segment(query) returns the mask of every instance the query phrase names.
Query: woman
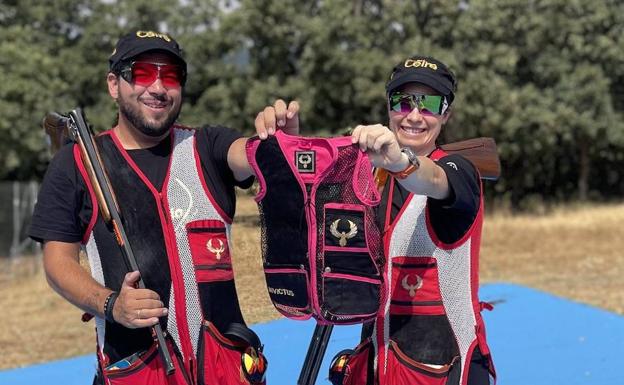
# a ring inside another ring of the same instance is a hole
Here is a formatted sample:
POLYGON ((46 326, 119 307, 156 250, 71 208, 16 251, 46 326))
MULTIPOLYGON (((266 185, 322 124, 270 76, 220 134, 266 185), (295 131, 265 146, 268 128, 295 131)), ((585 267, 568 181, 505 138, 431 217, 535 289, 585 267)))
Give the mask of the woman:
MULTIPOLYGON (((481 385, 490 383, 490 376, 495 374, 485 337, 484 325, 480 312, 485 305, 478 301, 478 262, 483 214, 483 196, 478 172, 469 161, 458 155, 446 155, 435 143, 450 114, 457 86, 455 77, 445 64, 431 57, 414 56, 395 66, 386 86, 389 118, 388 126, 378 124, 355 127, 351 140, 368 154, 373 164, 393 176, 385 182, 378 217, 380 227, 384 229, 384 244, 387 263, 385 268, 388 296, 385 305, 374 323, 364 327, 362 343, 351 353, 335 361, 338 365, 330 376, 337 383, 352 385, 368 384, 393 385, 422 384, 458 384, 481 385)), ((292 112, 287 117, 285 108, 268 109, 257 116, 256 127, 260 134, 264 128, 272 134, 275 121, 289 125, 292 112)))

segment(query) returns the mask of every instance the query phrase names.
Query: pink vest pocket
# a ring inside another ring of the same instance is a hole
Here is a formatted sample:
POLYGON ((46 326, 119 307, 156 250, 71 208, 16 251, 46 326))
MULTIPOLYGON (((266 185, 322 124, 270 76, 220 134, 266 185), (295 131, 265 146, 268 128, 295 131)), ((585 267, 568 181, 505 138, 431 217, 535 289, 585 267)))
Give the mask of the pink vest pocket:
POLYGON ((301 268, 265 268, 265 277, 270 298, 278 311, 288 317, 295 319, 308 319, 311 315, 311 309, 309 301, 308 274, 306 270, 301 268))

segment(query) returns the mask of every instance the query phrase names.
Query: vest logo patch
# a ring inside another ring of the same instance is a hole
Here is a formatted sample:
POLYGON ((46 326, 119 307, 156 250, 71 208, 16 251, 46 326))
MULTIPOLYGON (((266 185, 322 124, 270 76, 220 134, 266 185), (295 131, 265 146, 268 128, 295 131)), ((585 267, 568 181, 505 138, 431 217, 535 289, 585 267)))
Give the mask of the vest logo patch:
POLYGON ((197 213, 197 209, 193 210, 193 196, 189 188, 178 178, 174 178, 177 185, 174 189, 180 196, 184 195, 181 192, 183 191, 188 198, 188 202, 185 208, 179 207, 170 207, 170 213, 171 217, 175 223, 175 229, 178 230, 182 226, 184 226, 184 224, 189 215, 194 215, 197 213))
POLYGON ((295 161, 298 172, 303 173, 315 173, 315 151, 295 151, 295 161))
POLYGON ((216 239, 217 242, 219 246, 215 247, 213 244, 213 239, 215 238, 211 238, 207 241, 206 246, 206 248, 215 255, 217 260, 221 260, 221 255, 225 250, 225 246, 224 242, 220 239, 216 239))
POLYGON ((295 295, 293 291, 288 289, 282 288, 276 288, 268 287, 268 289, 269 293, 273 294, 282 295, 286 295, 292 297, 296 296, 295 295))
POLYGON ((330 233, 335 237, 339 239, 339 245, 344 248, 347 244, 347 239, 354 238, 358 231, 357 225, 353 222, 351 220, 347 220, 349 227, 349 231, 339 231, 338 226, 340 222, 340 219, 335 219, 330 226, 330 233))
POLYGON ((416 274, 414 274, 416 278, 416 283, 412 285, 412 284, 409 283, 409 278, 411 274, 406 274, 408 275, 405 275, 401 282, 402 288, 408 291, 410 296, 410 297, 414 297, 416 294, 416 290, 419 290, 423 285, 423 279, 419 276, 416 274))
POLYGON ((175 220, 178 220, 183 219, 185 215, 185 211, 183 209, 179 208, 176 209, 172 208, 170 209, 171 213, 171 217, 175 220))

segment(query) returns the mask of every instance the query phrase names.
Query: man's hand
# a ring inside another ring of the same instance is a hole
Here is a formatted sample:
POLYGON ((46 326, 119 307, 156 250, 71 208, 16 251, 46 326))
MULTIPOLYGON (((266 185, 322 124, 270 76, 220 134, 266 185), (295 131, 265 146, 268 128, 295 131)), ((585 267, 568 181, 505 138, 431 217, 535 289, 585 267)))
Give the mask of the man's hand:
POLYGON ((148 289, 137 289, 136 284, 141 276, 137 270, 126 274, 118 297, 114 304, 113 311, 113 316, 116 322, 128 328, 140 328, 153 326, 159 322, 158 318, 167 315, 167 311, 156 292, 148 289))
POLYGON ((376 167, 383 168, 393 172, 402 170, 407 166, 406 162, 407 158, 402 154, 400 146, 396 138, 395 134, 386 127, 380 124, 374 125, 360 125, 355 128, 352 133, 352 143, 357 144, 361 150, 367 153, 372 164, 376 167))
POLYGON ((255 120, 255 124, 256 132, 261 139, 265 139, 270 135, 275 134, 276 130, 279 129, 283 130, 286 134, 299 135, 299 119, 298 115, 299 109, 299 105, 297 101, 291 101, 286 107, 286 103, 281 98, 275 101, 273 106, 268 106, 258 114, 255 120))
MULTIPOLYGON (((277 99, 273 106, 268 106, 258 114, 255 120, 255 126, 257 135, 263 140, 274 134, 278 128, 291 135, 299 135, 299 119, 298 115, 299 109, 299 104, 295 101, 291 101, 287 107, 283 100, 277 99)), ((253 174, 253 170, 248 161, 245 147, 248 138, 239 138, 229 147, 227 158, 229 166, 233 173, 236 180, 243 181, 253 174)))

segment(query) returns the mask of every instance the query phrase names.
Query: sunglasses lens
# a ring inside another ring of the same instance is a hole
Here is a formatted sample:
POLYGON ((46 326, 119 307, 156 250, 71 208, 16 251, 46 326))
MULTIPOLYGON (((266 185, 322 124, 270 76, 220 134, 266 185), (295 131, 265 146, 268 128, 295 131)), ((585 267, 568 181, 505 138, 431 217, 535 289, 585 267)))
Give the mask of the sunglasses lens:
POLYGON ((443 96, 435 95, 413 94, 394 93, 390 96, 389 101, 390 107, 392 111, 400 113, 410 113, 414 108, 418 108, 419 112, 424 115, 440 115, 442 112, 442 107, 444 100, 443 96))
POLYGON ((160 78, 163 85, 168 88, 180 87, 182 79, 182 72, 180 67, 176 65, 161 65, 150 63, 144 63, 138 62, 133 64, 132 69, 132 77, 135 84, 141 86, 149 86, 159 78, 160 78))
POLYGON ((141 86, 147 86, 153 83, 157 79, 158 75, 158 70, 157 66, 151 64, 145 63, 135 63, 132 67, 132 78, 135 84, 141 86))
POLYGON ((181 79, 182 77, 180 67, 175 65, 167 65, 161 66, 160 73, 161 80, 165 87, 179 87, 181 84, 181 79))
POLYGON ((393 111, 401 113, 409 113, 415 106, 415 105, 410 95, 398 94, 393 94, 390 98, 390 106, 393 111))
POLYGON ((423 95, 419 106, 419 110, 424 113, 431 115, 438 115, 442 113, 442 107, 444 99, 442 96, 436 95, 423 95))
POLYGON ((412 111, 416 106, 416 104, 410 97, 402 99, 399 103, 399 111, 403 113, 408 113, 412 111))

